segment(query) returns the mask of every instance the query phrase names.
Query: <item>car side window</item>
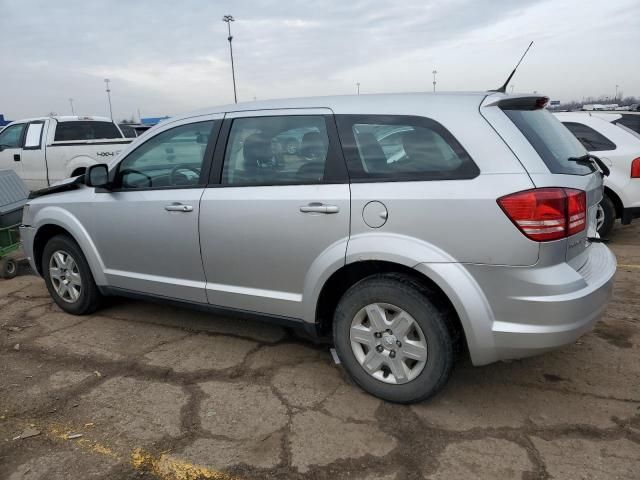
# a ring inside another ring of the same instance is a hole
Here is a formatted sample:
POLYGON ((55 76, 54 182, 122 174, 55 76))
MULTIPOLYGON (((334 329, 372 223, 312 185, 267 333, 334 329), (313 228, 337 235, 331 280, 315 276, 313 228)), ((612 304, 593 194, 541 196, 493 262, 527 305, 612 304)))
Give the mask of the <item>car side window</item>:
POLYGON ((205 153, 213 127, 214 121, 207 121, 187 124, 170 129, 150 138, 127 156, 119 163, 116 179, 116 184, 123 189, 191 187, 204 183, 201 173, 203 169, 205 153))
POLYGON ((563 122, 563 123, 583 145, 588 151, 610 151, 616 149, 616 145, 607 138, 592 128, 581 123, 569 122, 563 122))
POLYGON ((305 116, 283 116, 240 118, 233 120, 226 149, 221 183, 228 185, 264 185, 314 183, 322 182, 325 177, 325 171, 329 150, 329 141, 324 116, 305 116))
POLYGON ((26 124, 17 124, 5 128, 0 134, 0 145, 4 148, 20 148, 23 134, 26 124))
POLYGON ((640 133, 640 115, 623 115, 620 119, 615 121, 614 123, 622 125, 636 132, 636 133, 640 133))
POLYGON ((388 180, 394 181, 464 179, 475 178, 479 173, 479 169, 458 141, 439 123, 425 117, 375 115, 337 115, 337 121, 342 145, 346 156, 350 177, 355 180, 365 181, 388 180))
POLYGON ((28 126, 24 144, 24 149, 38 149, 41 147, 41 143, 44 124, 43 122, 33 122, 28 126))

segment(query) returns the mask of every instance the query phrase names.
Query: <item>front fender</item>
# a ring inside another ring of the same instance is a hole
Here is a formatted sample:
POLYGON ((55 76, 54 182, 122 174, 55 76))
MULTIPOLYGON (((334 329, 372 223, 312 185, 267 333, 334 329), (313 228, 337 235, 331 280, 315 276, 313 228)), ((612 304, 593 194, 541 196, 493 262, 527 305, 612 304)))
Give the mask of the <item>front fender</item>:
POLYGON ((107 281, 104 272, 104 264, 92 239, 80 221, 68 211, 62 208, 55 206, 45 206, 34 214, 32 225, 34 227, 36 236, 39 229, 46 225, 55 225, 64 229, 73 237, 80 247, 86 258, 95 281, 97 285, 106 285, 107 281))

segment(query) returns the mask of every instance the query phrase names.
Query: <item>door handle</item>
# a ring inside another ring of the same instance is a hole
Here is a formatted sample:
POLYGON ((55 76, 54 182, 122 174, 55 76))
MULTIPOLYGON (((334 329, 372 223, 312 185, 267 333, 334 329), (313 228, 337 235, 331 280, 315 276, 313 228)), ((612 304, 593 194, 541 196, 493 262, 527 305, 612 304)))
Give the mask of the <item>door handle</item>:
POLYGON ((166 211, 173 212, 192 212, 194 207, 190 205, 186 205, 178 203, 173 203, 175 204, 168 205, 164 207, 166 211))
POLYGON ((339 212, 339 207, 335 205, 330 205, 324 204, 317 202, 313 202, 305 206, 300 206, 300 212, 305 213, 314 213, 333 214, 339 212))
POLYGON ((13 156, 13 160, 17 162, 21 160, 20 154, 14 154, 13 156))

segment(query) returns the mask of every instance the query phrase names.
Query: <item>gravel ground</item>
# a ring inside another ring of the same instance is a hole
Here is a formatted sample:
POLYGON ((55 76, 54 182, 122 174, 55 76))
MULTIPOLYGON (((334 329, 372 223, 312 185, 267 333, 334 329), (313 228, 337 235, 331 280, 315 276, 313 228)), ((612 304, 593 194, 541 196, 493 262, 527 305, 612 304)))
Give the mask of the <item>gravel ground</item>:
POLYGON ((562 350, 534 358, 476 368, 463 359, 443 392, 427 403, 410 406, 387 404, 361 392, 332 361, 327 346, 306 341, 294 332, 266 324, 223 318, 141 302, 116 300, 95 315, 77 318, 63 313, 52 303, 40 278, 26 274, 9 281, 0 280, 0 479, 164 479, 168 480, 273 478, 364 479, 574 478, 587 479, 640 479, 640 223, 615 229, 611 244, 620 264, 612 303, 594 331, 562 350))

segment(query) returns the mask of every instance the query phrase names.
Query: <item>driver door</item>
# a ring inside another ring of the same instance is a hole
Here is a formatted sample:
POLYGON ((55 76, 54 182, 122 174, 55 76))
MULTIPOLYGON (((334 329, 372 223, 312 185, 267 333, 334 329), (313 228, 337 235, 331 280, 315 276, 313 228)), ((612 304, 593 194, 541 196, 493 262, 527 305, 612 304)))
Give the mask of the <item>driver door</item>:
POLYGON ((95 192, 94 201, 86 215, 91 218, 91 235, 102 258, 105 274, 110 286, 126 290, 182 300, 206 303, 205 277, 201 259, 198 226, 200 202, 209 173, 211 157, 222 117, 209 115, 167 125, 125 156, 110 174, 114 181, 112 190, 95 192))
POLYGON ((26 124, 15 124, 5 128, 0 134, 0 170, 14 170, 22 179, 22 169, 21 156, 24 133, 26 124))

